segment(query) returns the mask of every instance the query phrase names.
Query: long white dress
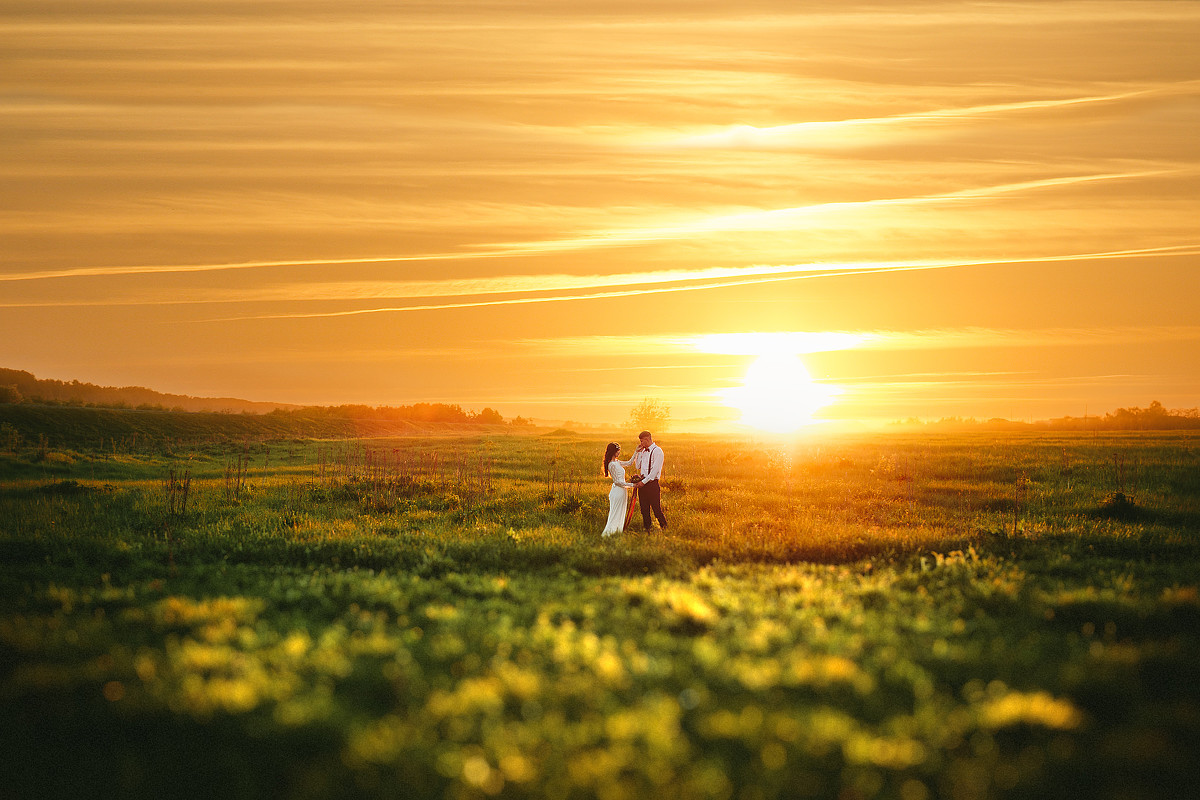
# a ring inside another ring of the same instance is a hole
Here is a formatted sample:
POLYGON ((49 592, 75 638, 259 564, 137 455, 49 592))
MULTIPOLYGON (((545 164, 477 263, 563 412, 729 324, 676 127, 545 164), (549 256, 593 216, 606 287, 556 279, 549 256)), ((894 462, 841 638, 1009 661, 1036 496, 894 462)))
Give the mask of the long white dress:
POLYGON ((625 468, 633 463, 633 458, 626 461, 613 460, 609 464, 608 471, 612 481, 612 486, 609 492, 609 499, 610 509, 608 519, 602 535, 606 537, 623 531, 629 498, 628 489, 635 485, 625 481, 625 468))

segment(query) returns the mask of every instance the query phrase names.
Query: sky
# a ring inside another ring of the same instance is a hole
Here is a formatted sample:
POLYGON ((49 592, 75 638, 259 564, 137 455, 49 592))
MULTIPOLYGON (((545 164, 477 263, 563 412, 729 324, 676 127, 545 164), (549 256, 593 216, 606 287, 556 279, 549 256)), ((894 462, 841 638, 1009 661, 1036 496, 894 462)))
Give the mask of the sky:
POLYGON ((646 397, 668 405, 676 428, 955 417, 1040 419, 1160 403, 1174 409, 1200 403, 1200 2, 749 2, 477 0, 428 3, 295 0, 0 0, 0 365, 48 378, 282 403, 396 405, 438 401, 540 419, 617 422, 646 397))

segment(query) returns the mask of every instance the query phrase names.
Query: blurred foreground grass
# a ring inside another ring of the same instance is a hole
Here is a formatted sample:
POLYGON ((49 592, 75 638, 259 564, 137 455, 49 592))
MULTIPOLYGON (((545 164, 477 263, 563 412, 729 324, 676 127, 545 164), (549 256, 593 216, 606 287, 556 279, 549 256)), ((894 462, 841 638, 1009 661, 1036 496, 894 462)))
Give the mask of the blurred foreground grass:
POLYGON ((1182 797, 1194 790, 1200 729, 1200 436, 1136 435, 858 437, 780 445, 666 436, 668 532, 600 540, 608 488, 599 474, 603 441, 577 437, 512 437, 268 443, 173 453, 15 452, 0 457, 0 797, 582 797, 794 798, 1182 797))

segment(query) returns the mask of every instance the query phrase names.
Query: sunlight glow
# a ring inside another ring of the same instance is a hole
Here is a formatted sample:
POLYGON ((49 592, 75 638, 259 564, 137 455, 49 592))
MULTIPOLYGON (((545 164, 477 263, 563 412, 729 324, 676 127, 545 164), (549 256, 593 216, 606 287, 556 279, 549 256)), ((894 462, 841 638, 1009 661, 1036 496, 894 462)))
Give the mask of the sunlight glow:
POLYGON ((740 410, 742 422, 760 430, 777 433, 790 433, 813 423, 813 413, 831 403, 838 390, 834 387, 815 383, 797 355, 781 352, 771 352, 760 356, 749 368, 742 386, 722 392, 726 404, 740 410))
POLYGON ((1003 114, 1119 102, 1148 96, 1186 94, 1195 90, 1197 81, 1187 80, 1124 92, 1108 94, 1039 99, 961 107, 950 107, 878 117, 812 121, 764 127, 744 124, 713 131, 663 139, 650 144, 667 147, 723 148, 753 148, 794 147, 801 144, 812 147, 847 148, 887 141, 896 141, 895 128, 903 127, 909 137, 917 135, 916 127, 923 123, 943 123, 950 120, 968 120, 987 119, 1003 114))
POLYGON ((751 332, 708 334, 697 337, 694 341, 694 347, 699 351, 713 354, 738 355, 799 354, 835 351, 856 348, 874 336, 866 333, 838 331, 785 331, 781 332, 751 332))

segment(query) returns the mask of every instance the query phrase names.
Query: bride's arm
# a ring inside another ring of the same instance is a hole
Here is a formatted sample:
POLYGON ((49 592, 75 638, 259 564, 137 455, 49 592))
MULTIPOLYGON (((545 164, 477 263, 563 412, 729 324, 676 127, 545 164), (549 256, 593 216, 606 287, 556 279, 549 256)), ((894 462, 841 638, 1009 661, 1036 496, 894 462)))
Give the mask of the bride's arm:
POLYGON ((619 480, 615 478, 612 473, 611 467, 610 465, 609 472, 609 476, 612 480, 614 484, 626 489, 631 488, 636 484, 629 483, 623 480, 619 480))

